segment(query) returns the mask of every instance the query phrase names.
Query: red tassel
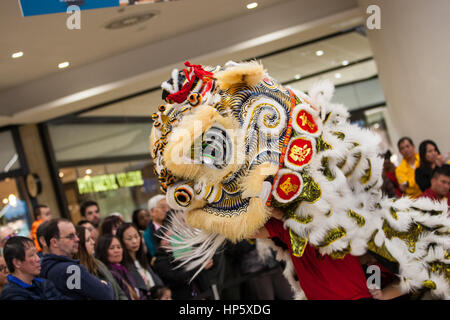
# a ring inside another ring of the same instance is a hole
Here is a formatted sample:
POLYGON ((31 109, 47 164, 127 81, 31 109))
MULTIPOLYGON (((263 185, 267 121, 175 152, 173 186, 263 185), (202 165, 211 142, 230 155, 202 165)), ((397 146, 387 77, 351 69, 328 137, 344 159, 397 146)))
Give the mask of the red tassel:
POLYGON ((166 99, 168 101, 173 101, 179 103, 181 103, 185 101, 190 93, 190 91, 195 80, 195 78, 202 79, 206 80, 205 83, 213 77, 213 73, 205 70, 203 68, 201 65, 193 65, 186 60, 185 66, 191 68, 194 72, 194 76, 189 79, 189 74, 185 68, 184 71, 187 81, 179 91, 175 93, 168 95, 166 99))
POLYGON ((203 79, 205 77, 211 78, 213 77, 213 73, 205 70, 203 68, 201 65, 193 65, 188 61, 187 60, 184 64, 188 67, 193 68, 194 72, 194 73, 199 79, 203 79))

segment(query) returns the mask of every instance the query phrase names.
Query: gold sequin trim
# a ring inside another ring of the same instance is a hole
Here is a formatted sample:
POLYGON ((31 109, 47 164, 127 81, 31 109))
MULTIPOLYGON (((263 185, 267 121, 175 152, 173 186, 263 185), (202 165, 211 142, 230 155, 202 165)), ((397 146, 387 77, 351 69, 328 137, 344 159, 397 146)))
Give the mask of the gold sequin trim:
POLYGON ((432 290, 436 289, 436 285, 434 281, 430 280, 426 280, 425 282, 424 280, 423 286, 429 289, 433 289, 432 290))
POLYGON ((334 259, 341 259, 346 258, 344 257, 352 251, 352 249, 351 242, 349 242, 348 246, 344 249, 340 251, 334 252, 333 252, 329 255, 334 259))
POLYGON ((350 209, 348 212, 348 215, 349 217, 354 219, 359 227, 363 227, 365 225, 365 221, 364 217, 358 214, 354 211, 350 209))
POLYGON ((292 254, 297 257, 301 257, 303 254, 307 244, 308 240, 303 238, 299 236, 289 228, 289 232, 291 244, 292 254))
POLYGON ((319 247, 326 247, 338 240, 345 237, 347 234, 345 228, 341 227, 337 227, 329 231, 327 235, 323 241, 319 244, 319 247))

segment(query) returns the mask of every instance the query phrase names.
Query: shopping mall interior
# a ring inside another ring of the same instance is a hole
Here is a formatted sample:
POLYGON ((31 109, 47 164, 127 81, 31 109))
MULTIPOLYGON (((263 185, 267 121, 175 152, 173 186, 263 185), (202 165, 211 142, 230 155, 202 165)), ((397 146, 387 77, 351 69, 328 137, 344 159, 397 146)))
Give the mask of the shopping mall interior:
POLYGON ((12 226, 25 236, 29 232, 33 217, 31 208, 38 203, 48 204, 54 216, 67 217, 76 223, 80 218, 79 203, 90 198, 100 204, 102 217, 118 211, 129 221, 133 210, 146 206, 148 199, 159 192, 159 183, 153 171, 149 139, 153 114, 161 103, 161 83, 170 77, 173 68, 182 68, 185 61, 209 66, 222 65, 228 61, 259 60, 271 76, 286 86, 306 92, 317 80, 330 79, 336 87, 332 102, 343 104, 350 110, 352 122, 375 131, 382 136, 382 151, 392 151, 391 161, 398 164, 401 159, 396 143, 401 136, 410 136, 418 143, 425 139, 433 139, 445 152, 450 150, 448 123, 450 94, 448 87, 450 64, 450 42, 445 40, 450 29, 450 1, 399 0, 395 1, 385 0, 258 0, 256 5, 248 6, 252 1, 189 0, 168 1, 83 10, 79 14, 79 29, 69 25, 76 19, 73 12, 39 13, 26 16, 18 0, 6 0, 1 3, 0 108, 0 138, 2 149, 0 153, 0 224, 12 226), (378 28, 368 24, 377 12, 368 10, 373 3, 379 9, 378 28))

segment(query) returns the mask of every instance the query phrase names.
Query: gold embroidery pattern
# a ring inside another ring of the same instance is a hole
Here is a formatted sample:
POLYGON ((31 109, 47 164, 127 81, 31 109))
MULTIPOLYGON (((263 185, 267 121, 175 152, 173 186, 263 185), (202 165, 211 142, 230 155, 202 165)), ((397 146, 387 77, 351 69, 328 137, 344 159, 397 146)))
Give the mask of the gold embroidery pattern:
POLYGON ((301 126, 304 127, 305 127, 306 124, 311 130, 316 130, 317 132, 316 125, 309 120, 305 113, 304 113, 299 117, 301 120, 301 126))
POLYGON ((291 183, 291 178, 287 178, 287 180, 286 180, 280 185, 280 189, 287 195, 292 192, 294 192, 294 193, 298 190, 299 186, 291 183))
POLYGON ((321 191, 320 187, 310 176, 304 175, 302 173, 303 187, 303 188, 300 194, 299 199, 303 201, 311 202, 312 203, 320 199, 321 195, 321 191))
POLYGON ((311 147, 307 146, 300 147, 296 145, 293 145, 290 150, 290 154, 289 155, 294 161, 303 162, 306 158, 311 152, 311 147))

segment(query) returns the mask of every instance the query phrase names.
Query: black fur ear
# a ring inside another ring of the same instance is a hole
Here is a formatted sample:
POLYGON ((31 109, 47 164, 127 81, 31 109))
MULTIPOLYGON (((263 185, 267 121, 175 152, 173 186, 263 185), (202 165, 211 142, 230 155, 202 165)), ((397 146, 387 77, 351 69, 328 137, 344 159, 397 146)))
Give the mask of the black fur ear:
MULTIPOLYGON (((180 89, 184 83, 185 83, 186 79, 185 75, 183 71, 182 69, 178 74, 178 82, 180 89)), ((162 98, 165 102, 167 97, 167 96, 171 94, 170 92, 165 89, 163 89, 162 92, 162 98)), ((169 83, 171 85, 173 85, 173 77, 166 82, 169 83)))

